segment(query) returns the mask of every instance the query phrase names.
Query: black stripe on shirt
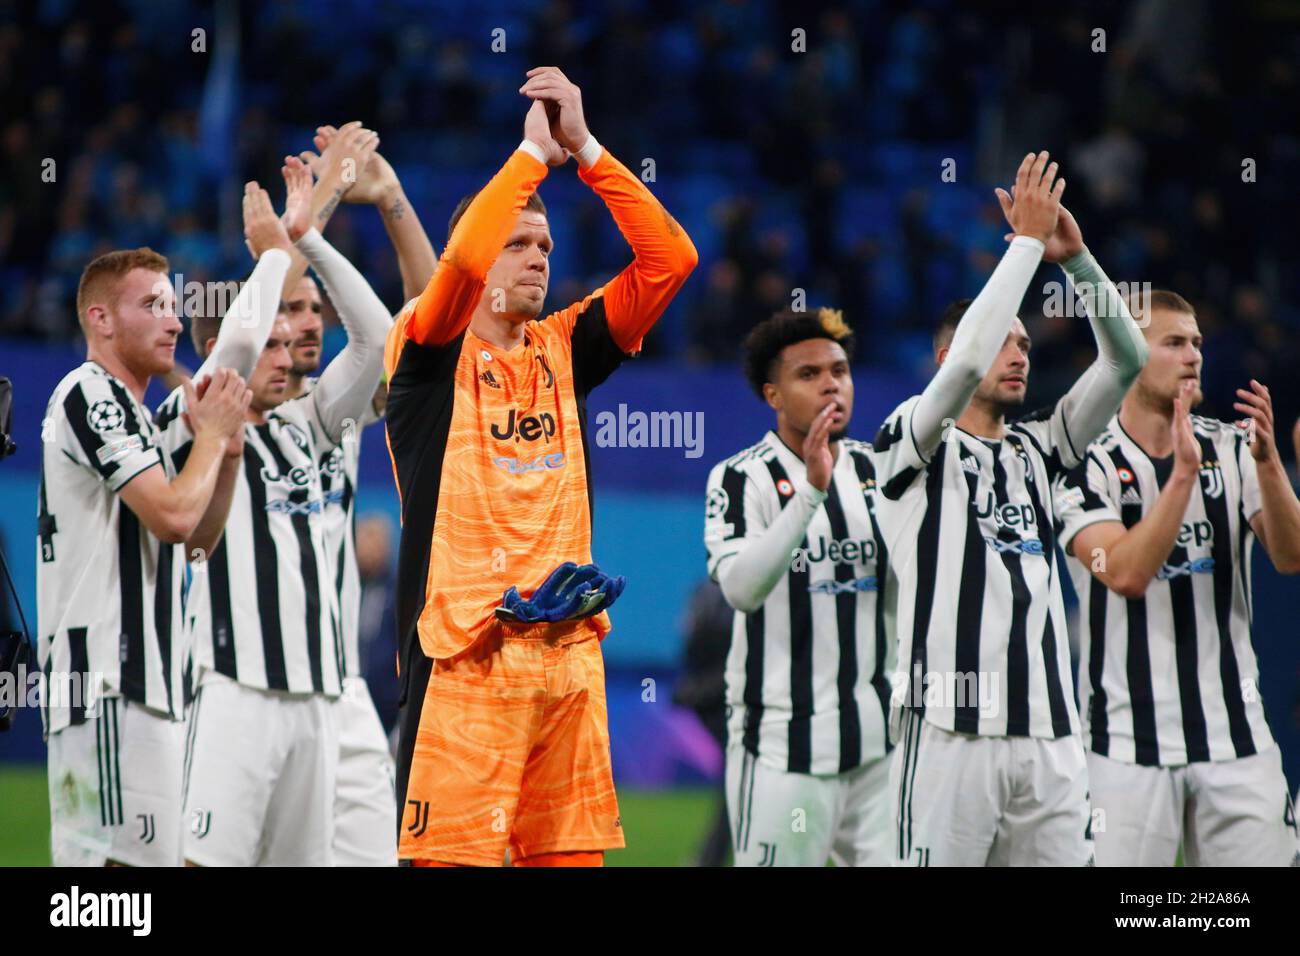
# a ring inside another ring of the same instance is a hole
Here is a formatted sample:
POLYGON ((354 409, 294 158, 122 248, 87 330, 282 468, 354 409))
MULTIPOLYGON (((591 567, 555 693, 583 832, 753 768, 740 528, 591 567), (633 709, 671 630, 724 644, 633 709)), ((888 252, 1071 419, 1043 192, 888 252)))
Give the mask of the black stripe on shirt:
POLYGON ((89 406, 84 391, 84 383, 78 383, 69 390, 63 401, 64 412, 87 460, 105 480, 111 479, 119 467, 119 462, 113 459, 106 463, 99 461, 98 452, 104 443, 103 437, 91 428, 88 421, 89 406))
POLYGON ((745 682, 742 694, 745 710, 742 744, 749 753, 757 755, 758 751, 760 725, 764 709, 762 693, 764 666, 764 608, 760 607, 745 615, 746 647, 745 672, 745 682))
MULTIPOLYGON (((323 674, 321 620, 321 580, 313 542, 308 514, 296 510, 289 516, 298 547, 299 568, 305 595, 307 647, 313 691, 324 691, 323 674)), ((271 423, 257 427, 281 475, 288 475, 293 467, 271 435, 271 423)), ((307 505, 310 501, 311 487, 293 489, 288 496, 289 503, 296 505, 307 505)), ((285 423, 280 424, 281 429, 286 427, 285 423)))
MULTIPOLYGON (((1188 762, 1209 760, 1209 745, 1207 725, 1200 691, 1198 634, 1195 589, 1191 575, 1177 575, 1167 579, 1173 630, 1172 635, 1157 635, 1156 640, 1172 640, 1173 644, 1184 741, 1188 762)), ((1157 459, 1148 455, 1162 494, 1172 473, 1173 456, 1157 459)), ((1176 543, 1165 560, 1166 565, 1182 566, 1190 559, 1185 546, 1176 543)))
POLYGON ((1089 590, 1089 662, 1088 675, 1091 688, 1089 711, 1090 746, 1094 752, 1103 756, 1109 756, 1108 707, 1108 697, 1103 685, 1106 625, 1109 589, 1095 576, 1091 576, 1089 590))
POLYGON ((101 719, 105 721, 111 720, 111 731, 112 785, 109 796, 110 800, 110 822, 120 826, 125 821, 122 803, 122 787, 120 753, 121 748, 118 715, 119 699, 111 698, 105 702, 104 715, 101 719))
POLYGON ((907 705, 916 708, 919 713, 924 713, 924 678, 928 665, 928 636, 938 576, 939 542, 942 525, 943 479, 949 442, 941 442, 927 471, 926 484, 926 510, 918 530, 917 541, 917 583, 914 598, 913 630, 908 679, 907 705), (914 685, 919 679, 922 683, 920 687, 914 685))
MULTIPOLYGON (((813 630, 811 600, 807 562, 792 562, 787 575, 789 618, 791 717, 788 726, 788 772, 810 773, 812 756, 811 719, 814 701, 813 668, 813 630)), ((778 501, 783 510, 794 493, 794 487, 783 467, 776 458, 771 458, 766 465, 775 487, 778 501), (782 485, 790 491, 789 495, 781 494, 782 485)), ((805 554, 809 545, 805 535, 799 546, 805 554)))
MULTIPOLYGON (((1135 760, 1139 765, 1159 766, 1159 750, 1148 637, 1146 598, 1125 598, 1127 633, 1126 677, 1132 714, 1135 760)), ((1141 502, 1125 503, 1121 500, 1119 506, 1121 519, 1127 532, 1143 519, 1141 502)), ((1117 470, 1124 469, 1132 476, 1131 488, 1139 490, 1138 476, 1120 448, 1116 446, 1108 452, 1117 470)), ((1120 481, 1121 496, 1127 484, 1120 481)))
MULTIPOLYGON (((858 675, 857 646, 857 608, 860 592, 852 591, 835 595, 839 660, 836 680, 839 713, 840 759, 839 772, 847 772, 860 764, 862 744, 861 724, 855 694, 858 675)), ((849 538, 848 523, 832 477, 825 503, 825 508, 833 539, 843 541, 849 538)), ((857 574, 849 561, 835 563, 834 572, 836 582, 853 581, 857 574)))
POLYGON ((141 528, 138 518, 124 502, 119 505, 118 540, 120 619, 120 688, 123 695, 132 700, 147 704, 145 661, 145 625, 143 571, 141 555, 141 528))
POLYGON ((110 825, 109 815, 112 810, 109 796, 111 784, 109 768, 111 764, 108 751, 109 745, 107 734, 107 706, 105 702, 101 718, 95 722, 98 784, 98 792, 101 820, 101 826, 106 827, 110 825))
MULTIPOLYGON (((1052 611, 1053 604, 1049 601, 1045 618, 1041 646, 1045 671, 1046 689, 1054 736, 1058 738, 1072 734, 1069 708, 1066 697, 1066 688, 1061 681, 1057 638, 1052 611)), ((1017 433, 1008 434, 1008 440, 1015 446, 1027 468, 1026 487, 1033 506, 1038 533, 1042 548, 1042 556, 1047 564, 1049 587, 1056 587, 1058 570, 1055 565, 1056 543, 1053 519, 1044 505, 1033 470, 1033 460, 1027 453, 1017 433)), ((1025 437, 1029 439, 1041 456, 1041 447, 1025 432, 1025 437)), ((1050 480, 1044 490, 1050 488, 1050 480)))
MULTIPOLYGON (((266 486, 261 477, 263 462, 252 441, 246 442, 244 460, 245 476, 249 490, 254 565, 257 597, 267 684, 269 689, 288 690, 288 685, 280 615, 278 550, 270 528, 266 486)), ((263 425, 253 429, 269 445, 269 426, 263 425)))
MULTIPOLYGON (((85 700, 87 687, 90 681, 88 645, 88 629, 84 627, 77 627, 67 630, 67 639, 69 651, 69 672, 58 679, 70 682, 72 675, 78 675, 82 690, 80 694, 72 695, 70 702, 60 702, 64 706, 70 706, 70 725, 79 725, 86 722, 85 700)), ((51 672, 47 669, 47 693, 50 686, 51 672)), ((52 662, 53 653, 49 657, 52 662)))
POLYGON ((727 497, 728 502, 723 517, 723 523, 732 525, 732 530, 728 538, 743 538, 746 531, 746 521, 744 511, 744 488, 746 479, 745 472, 733 467, 726 467, 723 472, 721 486, 727 497))
MULTIPOLYGON (((959 681, 962 688, 974 688, 973 700, 966 700, 966 694, 958 694, 954 709, 954 732, 977 734, 979 729, 980 644, 983 624, 982 612, 986 580, 987 545, 982 535, 980 523, 975 513, 970 511, 966 524, 957 608, 953 680, 959 681)), ((968 486, 968 502, 978 502, 980 457, 959 442, 957 447, 960 462, 974 462, 976 471, 962 470, 968 486)))
MULTIPOLYGON (((1021 566, 1021 551, 1002 552, 998 555, 1008 573, 1012 595, 1007 656, 1007 716, 1006 731, 1007 736, 1028 736, 1030 727, 1030 681, 1028 655, 1027 624, 1032 597, 1021 566)), ((1001 513, 1003 507, 1010 504, 1007 473, 1001 463, 1000 446, 993 449, 993 507, 996 513, 1001 513)), ((996 537, 998 541, 1021 542, 1021 537, 1009 527, 998 523, 996 537)))
POLYGON ((871 679, 871 684, 877 695, 881 708, 886 754, 894 748, 888 734, 890 687, 884 673, 887 654, 887 634, 885 618, 887 604, 886 591, 888 580, 888 550, 876 517, 874 491, 868 491, 868 487, 874 487, 875 477, 874 467, 868 456, 860 452, 850 452, 859 481, 862 486, 876 548, 876 569, 877 591, 875 606, 875 666, 871 679))
MULTIPOLYGON (((1239 668, 1232 639, 1231 626, 1235 566, 1227 505, 1227 490, 1225 477, 1221 475, 1219 482, 1220 493, 1213 497, 1206 495, 1202 485, 1202 498, 1206 515, 1214 532, 1213 557, 1213 584, 1215 615, 1218 627, 1220 675, 1230 735, 1237 757, 1251 756, 1257 752, 1247 717, 1239 668)), ((1223 473, 1214 442, 1204 436, 1196 435, 1201 447, 1203 469, 1207 463, 1214 462, 1223 473)))
POLYGON ((179 601, 179 593, 175 590, 173 564, 176 546, 159 541, 157 577, 155 584, 154 617, 155 629, 167 698, 168 712, 176 716, 181 712, 175 705, 173 690, 172 658, 174 601, 179 601))

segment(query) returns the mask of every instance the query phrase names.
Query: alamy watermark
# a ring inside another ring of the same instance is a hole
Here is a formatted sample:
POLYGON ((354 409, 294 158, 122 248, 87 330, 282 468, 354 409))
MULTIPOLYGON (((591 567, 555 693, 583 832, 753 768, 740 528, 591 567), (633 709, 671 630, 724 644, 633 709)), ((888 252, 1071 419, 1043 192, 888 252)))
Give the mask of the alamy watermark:
POLYGON ((97 672, 81 672, 51 671, 48 675, 39 669, 31 670, 20 664, 14 671, 0 671, 0 711, 10 708, 23 707, 37 708, 42 706, 55 709, 83 709, 88 712, 93 712, 100 698, 99 691, 104 685, 104 674, 97 672))
POLYGON ((1001 675, 995 671, 922 671, 918 661, 911 680, 906 672, 899 671, 890 675, 891 690, 891 705, 919 709, 928 707, 954 709, 977 709, 981 718, 996 718, 1000 712, 1001 675))
POLYGON ((699 458, 703 454, 704 412, 661 411, 645 412, 637 410, 629 412, 626 403, 619 403, 616 411, 603 411, 594 416, 597 427, 595 442, 598 447, 657 448, 683 448, 687 459, 699 458))
MULTIPOLYGON (((1043 284, 1043 314, 1048 318, 1063 317, 1070 318, 1087 317, 1088 313, 1079 300, 1095 303, 1098 317, 1104 318, 1117 317, 1109 314, 1107 303, 1115 301, 1104 293, 1105 286, 1085 281, 1075 283, 1053 280, 1043 284)), ((1125 302, 1134 314, 1135 321, 1139 328, 1145 328, 1149 321, 1152 286, 1150 282, 1121 282, 1112 283, 1118 297, 1125 302)))
POLYGON ((175 300, 161 294, 169 287, 160 281, 153 289, 156 296, 152 308, 155 316, 161 317, 170 301, 175 301, 177 314, 191 317, 200 316, 212 318, 230 316, 243 328, 251 328, 258 324, 262 291, 261 283, 252 284, 244 298, 240 300, 240 294, 245 291, 246 281, 231 280, 213 281, 186 280, 184 274, 179 272, 174 275, 170 288, 175 300), (237 312, 232 312, 236 304, 240 305, 237 312))

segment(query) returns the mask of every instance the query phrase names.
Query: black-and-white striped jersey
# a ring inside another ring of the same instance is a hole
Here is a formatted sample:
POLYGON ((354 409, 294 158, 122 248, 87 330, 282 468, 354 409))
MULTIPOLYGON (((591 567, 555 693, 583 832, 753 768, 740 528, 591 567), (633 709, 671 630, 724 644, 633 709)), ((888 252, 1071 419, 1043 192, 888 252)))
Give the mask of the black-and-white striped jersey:
MULTIPOLYGON (((828 496, 814 514, 796 554, 790 555, 789 569, 756 612, 736 612, 725 674, 729 737, 766 764, 790 772, 829 774, 844 772, 884 755, 890 748, 887 732, 890 654, 885 621, 889 592, 882 593, 887 558, 874 514, 876 492, 873 453, 866 443, 843 439, 835 464, 828 496)), ((713 467, 708 482, 705 531, 709 575, 718 581, 721 566, 772 523, 799 488, 808 488, 804 462, 771 430, 761 442, 713 467)))
POLYGON ((186 649, 182 633, 183 548, 156 539, 118 495, 131 480, 157 464, 171 480, 177 472, 147 409, 134 397, 123 382, 89 360, 62 379, 47 405, 42 433, 43 444, 37 527, 38 658, 47 680, 41 707, 48 734, 85 721, 88 698, 119 695, 161 714, 180 720, 184 706, 183 674, 186 649), (92 676, 88 696, 83 685, 84 673, 92 676))
MULTIPOLYGON (((267 414, 265 424, 246 423, 243 459, 221 542, 211 555, 192 557, 192 576, 185 613, 194 652, 194 684, 197 689, 207 672, 217 672, 250 687, 296 693, 340 694, 343 665, 334 564, 325 544, 324 500, 318 460, 332 445, 316 415, 309 395, 286 402, 267 414)), ((183 466, 194 439, 182 416, 184 395, 178 388, 159 408, 157 422, 176 461, 183 466)))
MULTIPOLYGON (((1244 431, 1227 423, 1192 415, 1193 429, 1203 455, 1198 485, 1193 491, 1173 550, 1142 598, 1128 599, 1109 590, 1089 572, 1100 555, 1078 554, 1069 564, 1080 602, 1080 645, 1079 696, 1086 744, 1095 752, 1125 762, 1151 766, 1171 766, 1248 756, 1274 746, 1260 695, 1258 666, 1251 641, 1251 549, 1254 537, 1249 521, 1262 507, 1257 474, 1244 431)), ((1173 458, 1151 459, 1124 430, 1116 417, 1088 449, 1086 461, 1057 480, 1056 499, 1064 547, 1087 525, 1110 521, 1131 527, 1147 516, 1172 472, 1173 458)))
POLYGON ((989 736, 1061 737, 1079 731, 1071 682, 1067 626, 1055 549, 1051 480, 1079 460, 1067 434, 1062 403, 1008 425, 1003 440, 983 440, 952 425, 929 461, 922 456, 912 429, 912 415, 921 396, 914 396, 892 412, 876 438, 878 484, 877 513, 889 548, 892 572, 899 580, 897 624, 898 669, 891 679, 896 715, 906 706, 922 711, 927 721, 948 731, 989 736))
MULTIPOLYGON (((355 510, 361 438, 364 428, 380 420, 370 405, 358 423, 345 425, 341 444, 326 447, 318 459, 324 504, 325 532, 325 546, 334 564, 334 584, 338 599, 344 662, 344 677, 361 676, 359 642, 361 584, 355 549, 355 510)), ((315 386, 316 380, 312 378, 306 381, 308 391, 315 386)))

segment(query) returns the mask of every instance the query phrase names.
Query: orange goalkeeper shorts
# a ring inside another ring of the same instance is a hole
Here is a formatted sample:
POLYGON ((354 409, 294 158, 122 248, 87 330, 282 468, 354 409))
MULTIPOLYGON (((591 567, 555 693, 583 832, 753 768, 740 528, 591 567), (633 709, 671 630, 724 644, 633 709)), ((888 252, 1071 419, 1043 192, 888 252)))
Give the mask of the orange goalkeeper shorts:
POLYGON ((558 852, 620 848, 624 843, 611 769, 602 653, 598 639, 558 645, 537 637, 487 636, 451 659, 432 661, 413 749, 399 842, 399 859, 486 866, 501 866, 507 848, 514 859, 558 852))

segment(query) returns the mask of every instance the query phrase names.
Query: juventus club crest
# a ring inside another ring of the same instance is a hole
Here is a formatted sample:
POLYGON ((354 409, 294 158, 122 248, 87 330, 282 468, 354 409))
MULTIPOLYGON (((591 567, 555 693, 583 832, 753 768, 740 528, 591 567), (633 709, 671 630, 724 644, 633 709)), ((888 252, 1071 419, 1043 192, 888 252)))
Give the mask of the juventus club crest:
POLYGON ((1207 498, 1218 498, 1222 496, 1224 491, 1224 485, 1223 476, 1217 460, 1210 460, 1202 463, 1200 473, 1201 482, 1203 493, 1207 498))
POLYGON ((285 431, 289 436, 291 440, 299 449, 305 453, 309 453, 309 447, 307 437, 298 426, 290 422, 284 422, 282 426, 285 431))
POLYGON ((197 837, 201 839, 207 836, 210 830, 212 812, 201 809, 196 809, 191 813, 190 827, 190 831, 197 837))

